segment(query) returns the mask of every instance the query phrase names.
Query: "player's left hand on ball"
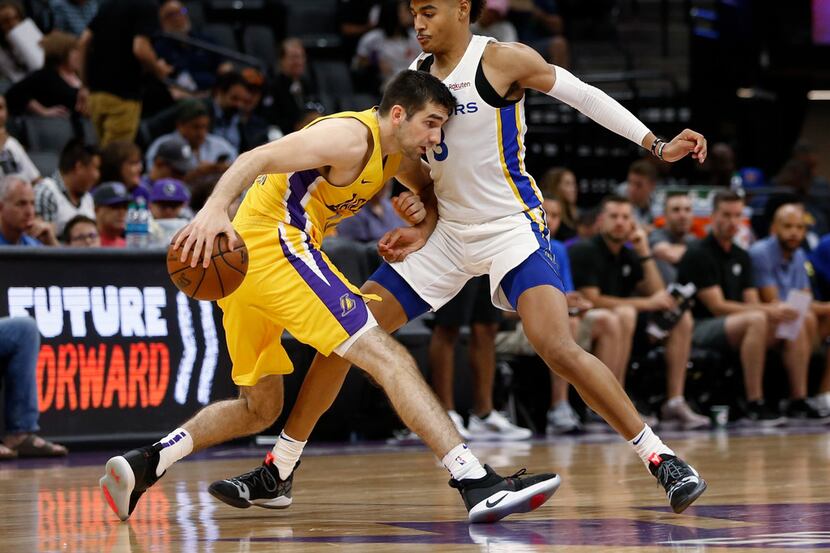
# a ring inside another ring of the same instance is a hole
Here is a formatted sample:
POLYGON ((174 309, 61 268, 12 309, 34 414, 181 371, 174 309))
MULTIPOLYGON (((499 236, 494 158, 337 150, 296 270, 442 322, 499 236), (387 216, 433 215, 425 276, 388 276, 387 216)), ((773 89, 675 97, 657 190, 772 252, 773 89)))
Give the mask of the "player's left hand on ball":
POLYGON ((426 211, 423 203, 418 195, 408 191, 404 191, 399 195, 392 198, 392 204, 399 216, 412 226, 422 222, 426 215, 426 211))
POLYGON ((680 160, 689 154, 701 164, 704 162, 707 155, 707 141, 703 135, 695 131, 689 129, 685 129, 668 143, 663 147, 662 157, 664 161, 673 162, 680 160))
POLYGON ((179 232, 174 238, 173 243, 174 250, 182 249, 180 259, 183 264, 187 259, 188 254, 192 249, 191 267, 196 267, 201 260, 204 268, 208 268, 213 252, 214 239, 220 234, 225 234, 228 239, 228 245, 231 250, 235 248, 236 235, 226 211, 209 209, 207 205, 199 211, 191 222, 183 228, 179 232))
POLYGON ((386 261, 391 263, 402 261, 408 255, 424 246, 426 242, 426 238, 420 230, 412 227, 401 227, 386 233, 378 242, 378 253, 386 261))

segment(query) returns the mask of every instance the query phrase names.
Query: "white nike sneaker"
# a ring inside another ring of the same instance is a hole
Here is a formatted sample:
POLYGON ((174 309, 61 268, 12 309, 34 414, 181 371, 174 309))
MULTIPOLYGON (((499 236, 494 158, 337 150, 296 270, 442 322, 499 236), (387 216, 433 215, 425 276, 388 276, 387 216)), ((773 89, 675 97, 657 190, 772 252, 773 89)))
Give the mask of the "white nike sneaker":
POLYGON ((464 426, 464 422, 462 417, 454 410, 449 410, 447 413, 450 419, 453 423, 461 437, 466 441, 471 440, 471 435, 468 429, 464 426))
POLYGON ((509 441, 526 440, 532 437, 532 430, 518 426, 509 421, 506 417, 497 411, 493 410, 485 419, 481 419, 475 415, 471 413, 468 428, 471 440, 498 440, 509 441))

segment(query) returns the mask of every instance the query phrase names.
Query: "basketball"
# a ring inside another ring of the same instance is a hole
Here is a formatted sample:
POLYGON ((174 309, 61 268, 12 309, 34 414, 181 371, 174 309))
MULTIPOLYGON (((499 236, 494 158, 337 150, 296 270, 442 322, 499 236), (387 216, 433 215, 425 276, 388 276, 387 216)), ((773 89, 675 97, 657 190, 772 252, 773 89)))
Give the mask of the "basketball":
POLYGON ((167 261, 168 272, 173 282, 180 290, 193 299, 214 301, 225 297, 237 289, 242 282, 246 274, 248 266, 248 251, 241 237, 237 236, 237 245, 232 251, 229 247, 228 240, 224 234, 220 234, 214 240, 212 256, 208 268, 204 268, 201 263, 194 268, 190 267, 192 251, 184 263, 180 261, 181 250, 174 250, 172 243, 168 248, 167 261))

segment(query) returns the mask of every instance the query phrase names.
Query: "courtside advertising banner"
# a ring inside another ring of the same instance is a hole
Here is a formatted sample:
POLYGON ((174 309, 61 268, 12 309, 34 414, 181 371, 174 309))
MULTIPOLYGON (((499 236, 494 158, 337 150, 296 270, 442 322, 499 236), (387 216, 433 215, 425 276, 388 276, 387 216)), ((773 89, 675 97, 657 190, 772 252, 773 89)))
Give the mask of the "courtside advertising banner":
POLYGON ((82 439, 123 438, 163 434, 212 401, 233 396, 237 392, 230 379, 230 362, 225 345, 221 311, 215 303, 189 299, 172 284, 166 272, 164 252, 94 251, 1 248, 0 253, 0 316, 29 316, 36 320, 42 338, 37 365, 37 384, 42 435, 82 439))

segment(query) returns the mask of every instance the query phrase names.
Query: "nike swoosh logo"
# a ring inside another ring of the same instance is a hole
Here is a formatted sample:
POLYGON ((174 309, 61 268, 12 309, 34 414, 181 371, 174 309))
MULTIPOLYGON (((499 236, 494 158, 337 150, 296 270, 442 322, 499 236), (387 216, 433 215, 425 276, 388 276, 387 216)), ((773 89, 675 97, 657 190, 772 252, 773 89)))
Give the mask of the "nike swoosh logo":
POLYGON ((643 438, 644 437, 644 433, 641 433, 641 434, 638 438, 633 441, 633 445, 638 445, 643 438))
POLYGON ((509 493, 505 493, 505 494, 495 501, 491 503, 488 499, 486 502, 486 507, 489 508, 495 507, 497 505, 504 499, 505 499, 508 494, 509 493))
POLYGON ((366 184, 371 182, 370 180, 362 179, 361 180, 361 184, 366 184))

